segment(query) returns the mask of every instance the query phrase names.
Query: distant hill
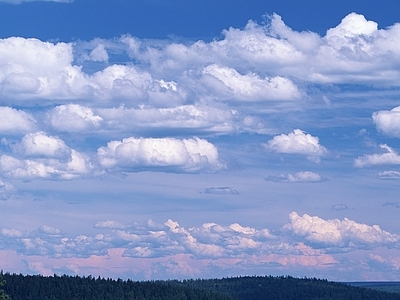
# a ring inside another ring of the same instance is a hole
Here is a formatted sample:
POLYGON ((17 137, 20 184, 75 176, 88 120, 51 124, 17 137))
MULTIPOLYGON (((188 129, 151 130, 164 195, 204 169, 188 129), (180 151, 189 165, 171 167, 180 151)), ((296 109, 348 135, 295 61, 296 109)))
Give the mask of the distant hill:
POLYGON ((396 282, 392 281, 388 282, 381 282, 383 281, 375 282, 368 281, 366 282, 350 282, 346 284, 353 286, 362 287, 379 290, 379 291, 383 291, 395 293, 399 293, 400 295, 400 282, 396 282))
POLYGON ((3 278, 6 282, 3 290, 14 300, 124 300, 237 300, 261 300, 269 299, 278 300, 283 299, 287 300, 294 299, 332 300, 337 299, 344 300, 348 299, 355 300, 360 299, 389 300, 400 299, 400 294, 385 292, 367 288, 352 286, 342 283, 337 283, 319 279, 295 278, 288 276, 277 277, 267 276, 240 277, 217 279, 211 279, 152 281, 117 280, 100 278, 72 276, 56 276, 46 277, 38 275, 22 275, 3 273, 3 278))

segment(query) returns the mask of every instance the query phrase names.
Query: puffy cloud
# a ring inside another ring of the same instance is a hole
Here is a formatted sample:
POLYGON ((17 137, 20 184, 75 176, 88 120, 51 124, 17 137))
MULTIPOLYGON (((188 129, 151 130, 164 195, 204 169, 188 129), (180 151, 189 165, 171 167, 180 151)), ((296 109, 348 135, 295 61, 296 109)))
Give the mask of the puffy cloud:
POLYGON ((400 164, 400 155, 393 149, 387 145, 386 144, 382 144, 381 143, 380 148, 386 150, 386 153, 378 154, 367 155, 361 156, 356 159, 354 163, 356 167, 360 167, 378 165, 396 165, 400 164))
POLYGON ((249 227, 244 227, 236 223, 225 227, 212 223, 207 223, 198 228, 184 228, 174 221, 168 220, 163 224, 157 224, 151 221, 143 224, 135 223, 130 225, 126 225, 110 220, 98 222, 95 226, 98 230, 112 229, 111 232, 98 234, 94 237, 82 235, 72 238, 66 237, 63 232, 59 229, 48 226, 43 226, 34 231, 22 231, 4 228, 0 232, 0 240, 21 253, 28 255, 44 255, 57 258, 64 257, 88 257, 92 255, 105 255, 109 249, 122 247, 124 250, 123 257, 161 257, 173 254, 193 254, 200 258, 241 256, 243 251, 260 252, 268 251, 262 244, 273 240, 274 236, 266 229, 259 230, 249 227))
POLYGON ((1 114, 0 123, 0 133, 7 134, 25 133, 31 131, 32 131, 37 127, 35 119, 29 114, 21 110, 19 110, 9 107, 0 107, 0 116, 1 114))
POLYGON ((390 136, 399 137, 400 137, 400 106, 396 107, 389 111, 385 111, 387 110, 375 112, 372 115, 373 120, 377 128, 377 129, 390 136))
POLYGON ((102 108, 96 110, 98 114, 103 120, 103 124, 104 128, 109 130, 130 131, 134 130, 138 132, 145 130, 147 131, 157 129, 158 132, 166 129, 169 133, 172 129, 187 130, 194 132, 221 134, 227 134, 241 132, 250 132, 265 133, 269 131, 268 127, 262 119, 256 116, 243 115, 236 110, 202 105, 179 105, 179 106, 168 108, 159 108, 141 107, 137 109, 123 106, 116 108, 102 108))
POLYGON ((229 28, 223 31, 224 38, 207 43, 199 41, 190 45, 174 44, 167 44, 163 47, 159 44, 152 46, 134 38, 124 37, 122 41, 128 45, 131 57, 150 64, 153 74, 183 74, 195 74, 199 67, 210 65, 219 67, 219 72, 212 70, 228 87, 235 82, 240 82, 239 88, 221 88, 227 93, 248 91, 243 83, 248 82, 258 82, 267 75, 273 74, 272 78, 279 76, 283 78, 289 78, 294 84, 298 82, 372 84, 386 86, 397 86, 400 75, 397 68, 400 51, 398 33, 400 29, 400 25, 396 24, 386 29, 378 30, 375 22, 366 20, 362 15, 351 13, 343 19, 339 25, 328 30, 326 36, 321 37, 311 32, 296 32, 285 25, 280 16, 273 14, 264 27, 250 20, 244 29, 229 28))
POLYGON ((94 114, 91 108, 85 107, 78 104, 69 104, 67 105, 62 105, 58 106, 51 110, 48 114, 50 122, 53 128, 59 131, 74 132, 80 132, 98 128, 103 120, 100 116, 94 114))
POLYGON ((316 173, 308 171, 301 171, 294 174, 281 174, 274 176, 269 176, 265 179, 268 181, 282 182, 297 183, 317 182, 321 182, 327 180, 326 178, 316 173))
POLYGON ((105 45, 103 44, 99 44, 91 51, 89 57, 92 61, 99 62, 107 62, 109 58, 109 56, 105 48, 105 45))
POLYGON ((20 99, 33 98, 33 99, 50 97, 60 99, 70 95, 73 91, 81 90, 86 81, 79 67, 70 65, 73 60, 72 44, 60 43, 55 44, 34 39, 28 39, 17 37, 11 37, 9 38, 0 40, 0 64, 4 66, 0 72, 0 92, 9 97, 20 99))
POLYGON ((70 179, 82 176, 88 174, 93 168, 89 158, 87 155, 70 148, 58 137, 49 136, 43 132, 37 132, 25 135, 19 144, 11 145, 16 155, 23 156, 19 158, 9 155, 3 154, 0 158, 0 169, 6 177, 28 179, 39 178, 51 178, 70 179))
POLYGON ((53 43, 14 37, 0 40, 0 63, 2 67, 0 74, 0 93, 11 99, 75 100, 88 101, 96 99, 122 101, 132 106, 143 104, 155 107, 169 107, 207 100, 246 102, 266 100, 299 100, 305 92, 298 88, 306 83, 342 83, 398 85, 399 73, 395 67, 400 53, 398 40, 399 24, 383 30, 378 30, 376 24, 360 15, 352 13, 345 17, 337 27, 328 30, 325 38, 310 32, 296 32, 285 25, 280 16, 273 14, 266 25, 262 26, 250 21, 244 29, 231 28, 223 32, 225 38, 207 43, 203 41, 183 45, 175 43, 143 41, 127 36, 114 41, 97 40, 90 44, 92 48, 85 58, 95 62, 104 62, 105 68, 91 74, 84 73, 82 66, 73 64, 79 60, 80 51, 75 51, 88 42, 68 43, 53 43), (126 50, 130 57, 126 65, 107 64, 114 50, 119 54, 126 50))
POLYGON ((0 63, 3 67, 0 73, 0 93, 14 99, 85 99, 112 99, 136 104, 149 104, 163 107, 206 99, 249 101, 266 100, 299 99, 303 93, 297 87, 306 83, 342 83, 398 85, 399 73, 395 66, 400 52, 398 40, 400 24, 378 31, 376 23, 365 19, 362 15, 351 13, 336 27, 329 30, 324 38, 310 32, 296 32, 285 25, 280 16, 273 14, 266 25, 262 26, 250 21, 244 29, 231 28, 223 32, 225 38, 207 43, 203 41, 183 45, 175 43, 143 41, 127 36, 114 41, 96 41, 86 58, 95 62, 105 62, 106 67, 90 75, 83 72, 82 67, 74 64, 79 59, 73 49, 80 49, 80 43, 53 43, 14 37, 0 40, 0 63), (107 62, 115 49, 120 55, 125 49, 132 62, 122 65, 108 65, 107 62))
POLYGON ((299 216, 296 212, 292 212, 289 216, 291 222, 285 226, 296 235, 306 239, 310 243, 324 247, 353 248, 371 248, 379 246, 392 246, 400 241, 400 236, 383 230, 377 225, 371 226, 353 221, 346 218, 342 220, 334 219, 328 221, 316 216, 310 216, 306 214, 299 216))
POLYGON ((309 158, 318 161, 319 157, 327 154, 328 152, 326 148, 319 144, 319 138, 306 133, 299 129, 295 129, 292 133, 287 134, 283 134, 276 136, 265 145, 267 149, 278 153, 295 154, 299 154, 309 156, 309 158))
POLYGON ((212 89, 216 98, 229 100, 248 101, 288 100, 298 99, 300 97, 300 93, 296 85, 288 79, 279 76, 271 78, 260 78, 257 74, 251 73, 243 75, 239 73, 234 69, 213 64, 208 66, 203 69, 204 80, 209 89, 212 89))
POLYGON ((107 144, 107 147, 102 147, 98 149, 98 155, 100 162, 104 167, 109 168, 118 167, 123 169, 140 170, 144 168, 157 168, 163 170, 176 170, 185 172, 214 171, 222 169, 226 166, 220 161, 217 148, 206 140, 198 138, 191 139, 159 138, 136 138, 132 137, 117 141, 112 141, 107 144))
POLYGON ((400 236, 382 230, 379 226, 362 224, 348 219, 340 220, 325 220, 319 217, 306 215, 300 216, 294 212, 289 215, 290 223, 284 226, 284 230, 277 231, 278 235, 272 234, 267 228, 259 229, 249 227, 236 223, 224 226, 212 222, 196 227, 187 228, 170 219, 162 224, 156 223, 150 220, 146 222, 126 224, 110 220, 97 222, 94 227, 99 231, 95 236, 79 235, 75 237, 68 237, 62 230, 48 226, 43 226, 33 231, 23 231, 7 228, 3 228, 0 232, 0 242, 8 247, 26 255, 44 255, 57 258, 66 257, 88 257, 92 255, 104 255, 115 249, 120 249, 122 257, 147 258, 157 258, 175 255, 191 254, 198 259, 212 258, 217 259, 250 259, 251 257, 261 259, 271 255, 307 255, 316 256, 323 255, 323 248, 330 251, 348 251, 381 247, 394 247, 400 242, 400 236))
POLYGON ((1 169, 6 176, 14 178, 47 178, 53 175, 57 175, 57 170, 53 167, 37 161, 31 160, 20 160, 11 156, 5 155, 0 156, 0 165, 1 169))
POLYGON ((326 39, 340 38, 344 39, 349 38, 349 39, 363 35, 367 36, 375 33, 378 29, 378 24, 373 21, 367 21, 364 16, 355 13, 351 13, 344 18, 343 18, 340 24, 336 27, 328 30, 326 34, 326 39))
POLYGON ((7 155, 2 155, 0 158, 0 168, 5 176, 13 178, 25 179, 46 178, 56 178, 68 180, 86 175, 92 168, 89 158, 85 155, 76 151, 76 150, 71 149, 70 158, 65 162, 54 159, 25 159, 21 160, 17 158, 7 155))
POLYGON ((70 151, 69 147, 58 137, 49 136, 43 132, 38 132, 34 133, 31 133, 24 136, 19 146, 15 147, 19 150, 27 157, 37 157, 58 158, 62 158, 69 155, 70 151))
MULTIPOLYGON (((146 102, 150 99, 152 103, 166 104, 170 99, 175 103, 182 100, 183 95, 180 90, 172 88, 169 82, 154 79, 151 74, 132 65, 112 65, 91 75, 84 73, 81 66, 74 65, 73 44, 43 42, 36 39, 28 39, 17 37, 12 37, 0 40, 0 63, 3 67, 0 72, 0 93, 13 100, 26 99, 24 100, 44 99, 53 101, 57 99, 79 100, 84 99, 92 100, 96 98, 105 99, 120 99, 129 100, 138 103, 146 102)), ((97 61, 107 59, 106 49, 99 44, 90 54, 91 59, 97 61)))

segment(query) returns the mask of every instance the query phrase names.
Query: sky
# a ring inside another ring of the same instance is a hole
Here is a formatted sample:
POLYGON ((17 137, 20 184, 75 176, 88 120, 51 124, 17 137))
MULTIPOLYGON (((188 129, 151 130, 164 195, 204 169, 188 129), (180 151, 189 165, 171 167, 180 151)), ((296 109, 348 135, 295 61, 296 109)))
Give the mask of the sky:
POLYGON ((190 0, 76 0, 42 1, 0 0, 0 269, 12 273, 51 275, 60 274, 141 280, 199 278, 215 278, 250 275, 284 275, 314 277, 337 281, 400 281, 400 198, 400 22, 398 1, 368 1, 266 1, 190 0))

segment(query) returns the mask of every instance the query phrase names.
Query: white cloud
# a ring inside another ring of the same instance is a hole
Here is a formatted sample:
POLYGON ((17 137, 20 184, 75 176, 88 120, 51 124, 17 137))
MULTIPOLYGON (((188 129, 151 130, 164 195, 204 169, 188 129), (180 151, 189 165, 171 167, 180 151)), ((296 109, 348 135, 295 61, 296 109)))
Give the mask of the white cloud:
POLYGON ((67 105, 62 105, 58 106, 51 110, 48 114, 50 122, 53 128, 59 131, 74 132, 80 132, 87 131, 93 129, 98 128, 103 120, 100 116, 94 114, 91 108, 82 106, 78 104, 69 104, 67 105))
POLYGON ((0 133, 7 134, 25 133, 33 130, 37 127, 34 117, 24 111, 15 109, 10 107, 0 107, 0 133))
POLYGON ((9 177, 16 178, 23 178, 21 179, 29 178, 48 178, 54 175, 58 175, 57 171, 54 167, 50 166, 38 161, 30 160, 20 160, 11 156, 5 155, 0 156, 0 166, 3 174, 9 177))
POLYGON ((306 133, 299 129, 295 129, 292 133, 286 134, 277 135, 265 145, 267 149, 278 153, 295 154, 307 155, 310 159, 314 160, 319 161, 319 157, 327 154, 328 152, 326 148, 319 144, 319 138, 306 133))
POLYGON ((19 252, 28 255, 45 255, 56 258, 67 257, 88 257, 92 255, 105 255, 111 248, 123 248, 123 257, 162 257, 174 254, 192 254, 198 258, 242 257, 247 251, 260 254, 265 252, 272 251, 275 238, 268 229, 258 230, 254 228, 241 226, 238 222, 225 227, 214 223, 206 223, 197 228, 187 228, 180 226, 178 222, 169 219, 163 224, 158 224, 151 221, 144 223, 137 223, 125 225, 115 221, 100 221, 94 227, 99 230, 108 230, 108 233, 100 233, 93 237, 82 235, 72 238, 66 237, 62 230, 48 226, 43 226, 34 231, 22 231, 4 228, 0 232, 5 242, 19 252))
POLYGON ((96 99, 113 100, 135 106, 143 104, 153 107, 170 107, 208 100, 247 102, 267 100, 299 100, 305 93, 298 87, 308 83, 344 83, 390 85, 398 86, 400 74, 394 66, 400 53, 398 33, 400 24, 379 31, 375 22, 368 21, 361 15, 352 13, 345 17, 337 27, 328 30, 325 38, 311 32, 297 32, 287 27, 279 15, 270 16, 268 25, 262 26, 250 21, 244 29, 231 28, 223 32, 225 38, 208 42, 200 41, 190 44, 143 41, 126 35, 118 40, 97 40, 90 43, 92 47, 85 59, 107 63, 114 50, 118 52, 126 51, 132 61, 124 65, 112 64, 92 74, 85 73, 82 67, 73 63, 79 61, 80 51, 73 51, 89 42, 65 43, 53 43, 15 37, 0 40, 0 64, 4 66, 0 72, 0 93, 12 99, 24 100, 41 99, 48 101, 63 100, 92 101, 96 99))
POLYGON ((16 146, 16 149, 20 150, 25 156, 30 157, 37 157, 58 158, 62 158, 70 154, 70 149, 59 137, 49 136, 43 132, 37 132, 35 133, 31 133, 24 136, 19 146, 16 146))
POLYGON ((390 136, 399 137, 400 137, 400 106, 396 107, 389 111, 385 111, 387 110, 375 112, 372 115, 373 120, 377 128, 377 129, 390 136))
POLYGON ((4 176, 23 179, 46 178, 72 179, 78 177, 88 174, 93 168, 88 156, 68 147, 60 138, 48 135, 43 132, 38 132, 25 135, 19 144, 12 145, 14 152, 14 156, 3 154, 0 158, 0 168, 4 176))
POLYGON ((356 167, 360 167, 378 165, 396 165, 400 164, 400 155, 393 149, 387 145, 386 144, 382 144, 379 146, 387 152, 380 154, 378 154, 366 155, 358 157, 355 161, 354 163, 356 167))
POLYGON ((103 44, 98 44, 90 53, 89 57, 92 61, 99 62, 108 62, 109 56, 105 48, 105 45, 103 44))
POLYGON ((297 183, 317 182, 321 182, 326 180, 326 178, 316 173, 308 171, 301 171, 294 174, 281 174, 274 176, 269 176, 265 179, 268 181, 282 182, 297 183))
POLYGON ((368 248, 380 246, 392 246, 396 244, 400 241, 400 236, 383 230, 377 225, 371 226, 353 221, 346 218, 342 220, 334 219, 328 221, 316 216, 310 216, 306 214, 300 216, 295 212, 293 212, 289 215, 290 219, 290 223, 286 225, 286 228, 293 232, 296 235, 304 238, 312 244, 320 245, 326 247, 353 248, 368 248))
POLYGON ((400 179, 400 172, 396 171, 382 171, 377 174, 377 177, 381 179, 400 179))
POLYGON ((168 171, 169 169, 186 172, 211 171, 220 170, 226 166, 220 161, 217 148, 206 140, 198 138, 189 139, 161 138, 136 138, 132 137, 117 141, 112 141, 107 144, 107 147, 102 147, 98 149, 98 155, 100 162, 104 167, 109 168, 117 167, 129 170, 140 170, 143 168, 158 168, 168 171))
POLYGON ((296 85, 291 80, 278 76, 271 78, 260 78, 257 74, 251 73, 243 75, 239 73, 234 69, 213 64, 208 66, 203 69, 204 81, 208 89, 212 89, 216 98, 224 100, 251 101, 285 100, 291 100, 300 98, 300 93, 296 85))
POLYGON ((378 29, 378 24, 373 21, 367 21, 364 16, 355 13, 351 13, 344 18, 343 18, 340 24, 336 27, 328 30, 326 34, 327 39, 339 38, 344 39, 349 39, 363 35, 367 36, 375 33, 378 29))
POLYGON ((319 217, 306 215, 300 216, 294 212, 289 215, 290 223, 284 226, 284 230, 278 231, 279 235, 274 235, 267 228, 259 229, 235 223, 225 226, 213 222, 205 223, 198 227, 187 228, 170 219, 160 225, 150 220, 144 223, 136 223, 126 224, 110 220, 97 222, 94 227, 100 232, 93 236, 79 235, 75 237, 68 237, 62 230, 48 226, 41 226, 38 230, 30 231, 24 231, 8 228, 1 229, 2 242, 22 254, 29 255, 44 255, 55 258, 68 257, 89 257, 93 255, 105 255, 114 249, 119 249, 124 257, 138 257, 157 258, 168 256, 188 254, 192 255, 197 259, 211 258, 216 259, 250 259, 251 257, 260 259, 266 255, 308 255, 318 257, 324 253, 317 249, 324 249, 331 251, 347 251, 380 247, 394 247, 400 242, 400 236, 385 231, 376 225, 371 226, 346 219, 340 220, 336 219, 326 220, 319 217))
MULTIPOLYGON (((129 132, 134 131, 140 133, 144 131, 147 132, 150 130, 165 131, 170 132, 175 129, 189 131, 196 134, 201 133, 210 133, 218 135, 245 132, 252 132, 262 134, 268 133, 270 130, 264 120, 258 116, 244 115, 235 109, 208 106, 201 104, 195 105, 181 105, 169 108, 154 108, 141 106, 140 108, 128 108, 124 106, 113 108, 102 108, 96 109, 96 112, 103 120, 101 128, 112 131, 129 132)), ((55 122, 60 122, 57 118, 55 122)))

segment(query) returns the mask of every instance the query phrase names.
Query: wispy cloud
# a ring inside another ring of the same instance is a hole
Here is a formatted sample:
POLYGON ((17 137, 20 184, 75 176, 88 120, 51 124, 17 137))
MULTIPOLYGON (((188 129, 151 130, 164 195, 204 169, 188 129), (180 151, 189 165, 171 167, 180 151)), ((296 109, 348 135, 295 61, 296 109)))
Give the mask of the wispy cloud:
POLYGON ((301 171, 294 174, 280 174, 273 176, 271 175, 265 178, 265 180, 270 181, 278 182, 299 183, 320 182, 325 181, 328 179, 316 173, 308 171, 301 171))
POLYGON ((201 193, 208 194, 229 194, 236 195, 240 193, 235 189, 230 187, 208 187, 210 188, 205 188, 205 189, 201 191, 201 193))

